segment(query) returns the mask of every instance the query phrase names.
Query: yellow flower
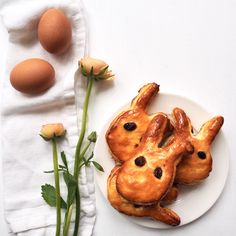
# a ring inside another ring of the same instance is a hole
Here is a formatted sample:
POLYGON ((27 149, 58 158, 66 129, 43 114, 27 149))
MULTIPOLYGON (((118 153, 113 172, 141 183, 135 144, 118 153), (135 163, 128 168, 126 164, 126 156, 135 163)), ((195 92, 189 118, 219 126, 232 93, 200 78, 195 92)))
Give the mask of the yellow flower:
POLYGON ((85 58, 81 59, 79 63, 81 68, 81 71, 84 76, 89 76, 92 72, 92 74, 96 80, 104 80, 111 79, 114 75, 113 76, 111 69, 110 71, 108 70, 109 66, 107 63, 99 59, 95 59, 90 57, 85 58))
POLYGON ((66 131, 62 123, 56 123, 54 124, 49 124, 43 125, 41 129, 40 136, 46 140, 51 140, 53 138, 57 137, 61 137, 65 135, 66 131))

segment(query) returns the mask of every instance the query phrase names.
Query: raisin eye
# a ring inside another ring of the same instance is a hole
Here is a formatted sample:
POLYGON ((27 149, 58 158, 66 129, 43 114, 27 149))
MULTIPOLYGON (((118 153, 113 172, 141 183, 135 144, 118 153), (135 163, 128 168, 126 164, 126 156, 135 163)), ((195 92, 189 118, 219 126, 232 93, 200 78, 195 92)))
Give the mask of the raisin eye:
POLYGON ((162 169, 159 167, 157 167, 154 171, 154 176, 159 179, 162 177, 162 169))
POLYGON ((203 160, 204 158, 205 160, 206 156, 205 152, 201 151, 200 150, 197 154, 199 158, 203 160))
POLYGON ((126 129, 128 131, 132 131, 136 129, 137 127, 136 123, 132 122, 129 122, 125 123, 123 127, 125 128, 123 129, 126 129))
POLYGON ((144 166, 146 162, 145 157, 144 156, 140 156, 135 159, 135 164, 140 167, 144 166))

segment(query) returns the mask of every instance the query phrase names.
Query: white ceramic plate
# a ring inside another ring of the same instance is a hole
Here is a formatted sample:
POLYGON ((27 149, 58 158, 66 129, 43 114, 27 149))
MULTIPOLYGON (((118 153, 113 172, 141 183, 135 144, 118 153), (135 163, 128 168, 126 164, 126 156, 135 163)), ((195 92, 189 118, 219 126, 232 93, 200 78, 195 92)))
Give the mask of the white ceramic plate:
MULTIPOLYGON (((192 186, 181 187, 177 201, 168 206, 180 216, 181 220, 181 225, 184 225, 193 221, 201 216, 211 208, 220 195, 224 187, 229 169, 229 153, 225 137, 221 130, 215 140, 212 146, 213 165, 213 169, 209 177, 202 183, 192 186)), ((170 114, 174 107, 179 107, 183 109, 190 118, 194 127, 198 130, 204 122, 214 117, 196 103, 183 97, 175 95, 161 93, 157 95, 156 99, 152 103, 149 109, 150 113, 161 111, 170 114)), ((107 179, 111 171, 114 166, 114 162, 108 150, 108 147, 105 138, 106 131, 114 117, 124 109, 124 107, 118 110, 117 114, 113 114, 98 137, 97 143, 95 149, 95 154, 96 160, 103 166, 105 171, 104 173, 96 172, 97 183, 105 197, 107 200, 107 179)), ((127 219, 131 220, 140 225, 152 228, 171 228, 171 226, 146 218, 142 218, 126 216, 124 215, 127 219)))

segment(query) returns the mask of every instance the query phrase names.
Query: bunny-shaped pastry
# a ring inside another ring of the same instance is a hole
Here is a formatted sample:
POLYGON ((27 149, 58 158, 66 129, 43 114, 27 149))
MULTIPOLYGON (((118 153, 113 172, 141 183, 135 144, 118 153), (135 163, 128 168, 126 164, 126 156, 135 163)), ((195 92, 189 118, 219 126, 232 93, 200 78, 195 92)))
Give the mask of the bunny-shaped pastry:
POLYGON ((173 115, 176 122, 175 127, 174 135, 178 136, 182 136, 186 140, 187 140, 192 144, 194 148, 194 152, 188 158, 184 158, 177 167, 175 182, 187 184, 193 184, 198 182, 204 179, 208 176, 212 169, 212 159, 210 151, 210 146, 220 129, 223 124, 224 120, 222 116, 217 116, 208 121, 202 126, 200 130, 196 135, 192 133, 192 127, 190 119, 188 118, 186 114, 183 110, 179 108, 175 108, 173 111, 173 115))
POLYGON ((121 212, 127 215, 139 217, 150 217, 154 219, 173 226, 176 226, 180 224, 180 218, 176 213, 171 210, 170 209, 161 207, 159 203, 156 204, 151 206, 145 206, 145 207, 138 205, 133 204, 125 199, 117 192, 116 185, 116 181, 118 173, 120 169, 120 166, 116 166, 112 170, 107 182, 108 198, 112 206, 120 212, 121 212))
POLYGON ((125 161, 129 158, 131 154, 135 152, 140 142, 140 139, 145 131, 151 120, 153 116, 149 116, 146 112, 146 109, 150 102, 153 97, 157 94, 159 90, 159 86, 155 83, 150 83, 145 85, 139 90, 139 94, 132 100, 130 108, 117 116, 112 122, 106 134, 106 140, 113 157, 116 161, 121 162, 125 161))
POLYGON ((165 132, 169 124, 169 120, 165 114, 159 113, 152 120, 143 136, 139 146, 134 154, 130 156, 126 162, 122 165, 117 177, 117 190, 121 196, 135 204, 146 205, 155 204, 163 198, 171 187, 175 176, 176 166, 181 160, 183 155, 193 152, 192 145, 181 136, 175 136, 170 144, 162 148, 158 147, 162 140, 165 132))
MULTIPOLYGON (((138 95, 132 100, 130 108, 117 116, 112 122, 106 134, 106 140, 113 157, 116 161, 121 163, 125 161, 136 152, 136 150, 139 145, 142 136, 146 130, 150 122, 155 115, 148 115, 146 110, 152 99, 157 94, 159 90, 159 86, 155 83, 150 83, 143 86, 139 91, 138 95)), ((162 201, 162 204, 168 204, 176 200, 178 193, 178 189, 175 187, 173 187, 162 201)), ((169 121, 168 124, 169 126, 165 135, 168 136, 173 129, 173 127, 169 121)))

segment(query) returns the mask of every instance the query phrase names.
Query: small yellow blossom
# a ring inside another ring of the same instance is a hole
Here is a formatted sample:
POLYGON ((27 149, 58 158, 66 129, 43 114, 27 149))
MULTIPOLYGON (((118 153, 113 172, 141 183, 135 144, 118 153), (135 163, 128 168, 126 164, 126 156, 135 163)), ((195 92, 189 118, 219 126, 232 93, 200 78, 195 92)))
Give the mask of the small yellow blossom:
POLYGON ((108 70, 109 66, 107 63, 99 59, 95 59, 90 57, 88 57, 80 60, 79 64, 80 64, 82 74, 85 76, 89 76, 91 73, 92 71, 92 74, 96 80, 104 80, 111 79, 114 75, 113 76, 111 69, 110 71, 108 70))
POLYGON ((47 140, 51 140, 51 139, 56 137, 60 137, 64 136, 66 131, 62 123, 56 123, 54 124, 47 124, 42 126, 40 134, 43 138, 47 140))

